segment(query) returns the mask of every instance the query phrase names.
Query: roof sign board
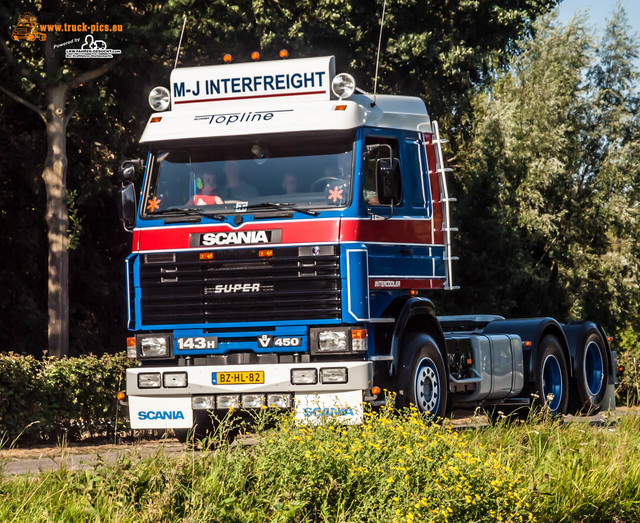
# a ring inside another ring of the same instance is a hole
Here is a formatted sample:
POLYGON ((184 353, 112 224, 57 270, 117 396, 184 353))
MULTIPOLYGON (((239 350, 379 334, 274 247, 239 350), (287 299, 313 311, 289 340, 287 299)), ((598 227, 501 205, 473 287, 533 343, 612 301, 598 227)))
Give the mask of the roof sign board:
POLYGON ((189 107, 191 109, 218 102, 259 100, 266 98, 277 98, 294 97, 301 101, 329 100, 331 81, 335 75, 335 60, 333 56, 323 57, 261 62, 182 68, 175 68, 171 74, 171 97, 173 110, 189 107))

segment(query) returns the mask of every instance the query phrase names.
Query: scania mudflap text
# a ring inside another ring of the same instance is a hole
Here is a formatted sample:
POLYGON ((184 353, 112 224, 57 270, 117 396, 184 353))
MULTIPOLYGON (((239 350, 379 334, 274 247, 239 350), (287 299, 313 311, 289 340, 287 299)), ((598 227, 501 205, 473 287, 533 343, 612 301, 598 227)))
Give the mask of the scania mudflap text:
POLYGON ((133 232, 132 253, 127 259, 128 326, 136 335, 128 340, 129 354, 141 363, 127 371, 127 393, 132 429, 190 429, 210 411, 268 407, 293 410, 302 423, 329 414, 349 423, 360 421, 364 403, 382 405, 384 388, 396 392, 399 405, 415 404, 419 410, 444 417, 453 406, 528 406, 532 400, 556 414, 572 409, 592 412, 613 407, 611 392, 616 379, 617 359, 602 328, 590 322, 562 324, 550 317, 512 320, 496 316, 437 317, 432 302, 419 295, 419 290, 452 289, 452 261, 448 195, 438 127, 418 97, 354 94, 355 82, 348 74, 334 74, 334 57, 173 69, 170 90, 155 87, 149 98, 154 109, 140 141, 149 147, 146 161, 125 161, 120 169, 119 213, 124 226, 133 232), (133 181, 136 163, 144 166, 145 174, 138 205, 133 181))

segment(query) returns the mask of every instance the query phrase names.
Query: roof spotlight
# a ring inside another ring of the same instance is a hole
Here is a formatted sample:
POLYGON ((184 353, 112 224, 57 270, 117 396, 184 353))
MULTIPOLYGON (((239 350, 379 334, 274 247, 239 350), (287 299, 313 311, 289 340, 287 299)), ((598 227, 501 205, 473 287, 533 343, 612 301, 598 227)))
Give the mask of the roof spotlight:
POLYGON ((331 86, 332 91, 334 95, 341 99, 344 98, 349 98, 355 91, 356 86, 355 79, 350 74, 344 73, 340 73, 333 78, 331 86))

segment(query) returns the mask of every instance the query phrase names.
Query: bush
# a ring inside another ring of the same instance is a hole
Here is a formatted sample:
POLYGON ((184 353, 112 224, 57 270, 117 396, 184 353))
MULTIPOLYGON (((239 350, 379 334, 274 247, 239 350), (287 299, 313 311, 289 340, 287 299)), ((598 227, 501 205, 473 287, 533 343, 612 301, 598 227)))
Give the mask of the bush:
POLYGON ((640 405, 640 337, 633 329, 629 328, 618 333, 617 337, 617 350, 618 364, 624 366, 625 370, 616 389, 617 405, 636 406, 640 405))
POLYGON ((124 353, 99 357, 93 355, 57 360, 49 357, 39 361, 32 357, 9 353, 0 355, 0 438, 12 441, 19 437, 21 442, 61 440, 74 441, 84 437, 111 436, 124 427, 123 420, 117 420, 122 414, 115 396, 124 384, 125 369, 132 364, 124 353))
POLYGON ((22 434, 25 439, 38 439, 40 432, 40 425, 43 421, 42 417, 44 412, 42 403, 46 395, 40 378, 41 374, 41 363, 31 356, 22 356, 11 352, 7 354, 0 354, 0 442, 6 438, 12 440, 22 434))

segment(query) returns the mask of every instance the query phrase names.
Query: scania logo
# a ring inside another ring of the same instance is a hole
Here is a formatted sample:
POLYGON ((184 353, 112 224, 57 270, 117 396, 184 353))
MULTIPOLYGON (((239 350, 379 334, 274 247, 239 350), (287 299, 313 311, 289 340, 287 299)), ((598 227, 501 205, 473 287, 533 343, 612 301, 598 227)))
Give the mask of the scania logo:
POLYGON ((185 420, 184 415, 182 411, 139 411, 138 414, 138 420, 176 420, 180 419, 185 420))
POLYGON ((237 231, 227 232, 192 234, 190 238, 190 246, 220 246, 250 244, 258 244, 279 243, 281 240, 281 230, 258 230, 254 231, 237 231))

